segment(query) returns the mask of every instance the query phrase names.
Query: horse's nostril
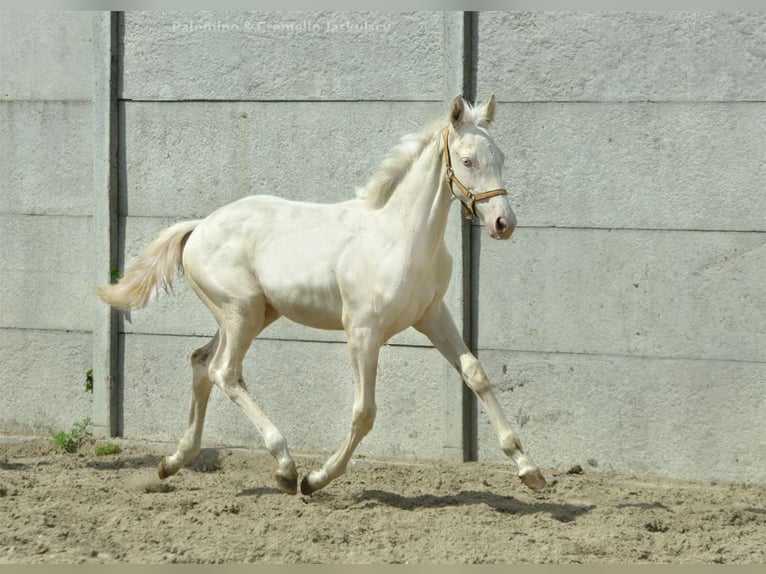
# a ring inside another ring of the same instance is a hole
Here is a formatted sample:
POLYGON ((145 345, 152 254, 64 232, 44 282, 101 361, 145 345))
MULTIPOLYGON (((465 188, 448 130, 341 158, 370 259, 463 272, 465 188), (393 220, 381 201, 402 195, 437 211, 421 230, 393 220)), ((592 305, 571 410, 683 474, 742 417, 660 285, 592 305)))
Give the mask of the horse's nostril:
POLYGON ((514 230, 515 224, 513 221, 509 222, 505 217, 501 216, 496 219, 495 224, 495 230, 501 237, 506 238, 512 234, 514 230))

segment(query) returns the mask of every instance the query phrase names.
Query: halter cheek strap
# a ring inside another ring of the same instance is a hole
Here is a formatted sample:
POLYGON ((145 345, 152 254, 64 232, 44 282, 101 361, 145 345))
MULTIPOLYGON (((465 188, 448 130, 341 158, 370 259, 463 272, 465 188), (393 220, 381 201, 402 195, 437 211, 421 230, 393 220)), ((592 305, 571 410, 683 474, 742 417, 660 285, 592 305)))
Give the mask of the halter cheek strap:
POLYGON ((457 199, 461 201, 463 213, 467 219, 471 219, 475 217, 475 202, 502 195, 507 195, 506 189, 496 189, 475 194, 470 191, 457 177, 454 173, 452 166, 448 143, 449 130, 444 130, 443 135, 444 160, 446 168, 446 179, 452 193, 457 199), (462 192, 462 197, 455 192, 454 185, 462 192))

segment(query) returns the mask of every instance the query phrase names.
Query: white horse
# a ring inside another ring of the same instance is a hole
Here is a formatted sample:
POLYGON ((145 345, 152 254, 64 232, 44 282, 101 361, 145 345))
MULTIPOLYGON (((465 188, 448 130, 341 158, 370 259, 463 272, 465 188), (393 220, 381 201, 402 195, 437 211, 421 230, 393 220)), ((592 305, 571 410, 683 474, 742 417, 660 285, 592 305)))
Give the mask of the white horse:
POLYGON ((119 283, 98 288, 97 296, 114 307, 127 310, 145 307, 160 287, 168 291, 176 270, 181 269, 190 286, 213 314, 219 329, 210 342, 192 353, 193 390, 188 427, 173 455, 162 459, 158 471, 161 480, 176 473, 199 452, 206 408, 213 383, 241 408, 256 427, 279 466, 274 476, 281 490, 296 494, 298 473, 282 434, 246 392, 242 375, 243 358, 255 336, 281 316, 312 327, 345 331, 356 383, 350 432, 340 448, 319 468, 306 475, 301 483, 301 493, 310 494, 344 473, 355 448, 372 427, 376 414, 375 389, 379 350, 391 337, 412 325, 427 336, 481 400, 491 420, 504 453, 513 460, 523 483, 534 489, 545 487, 545 478, 525 452, 496 400, 485 372, 465 344, 443 300, 451 275, 452 260, 443 241, 452 199, 461 201, 467 218, 478 214, 493 239, 509 239, 517 223, 504 189, 501 172, 504 156, 487 132, 495 114, 495 96, 476 108, 459 96, 454 99, 447 118, 419 134, 403 137, 355 199, 335 204, 312 204, 259 195, 246 197, 221 208, 204 219, 179 223, 163 231, 129 267, 119 283))

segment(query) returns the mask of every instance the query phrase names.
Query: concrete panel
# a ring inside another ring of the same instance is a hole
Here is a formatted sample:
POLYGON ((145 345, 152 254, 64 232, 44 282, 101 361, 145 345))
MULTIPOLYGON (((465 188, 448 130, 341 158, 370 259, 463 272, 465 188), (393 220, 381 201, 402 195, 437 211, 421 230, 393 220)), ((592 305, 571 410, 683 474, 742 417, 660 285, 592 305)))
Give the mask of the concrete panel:
POLYGON ((3 78, 0 99, 19 100, 88 100, 92 98, 93 63, 91 39, 92 33, 92 16, 90 12, 63 11, 59 12, 41 12, 3 11, 0 15, 0 68, 3 78))
POLYGON ((4 246, 0 254, 0 327, 12 327, 24 329, 54 329, 87 331, 92 328, 92 312, 95 301, 90 293, 92 272, 92 220, 88 217, 2 215, 0 219, 0 244, 4 246))
POLYGON ((0 102, 0 198, 0 213, 82 215, 92 212, 92 123, 90 102, 15 102, 0 102))
POLYGON ((766 98, 766 52, 763 47, 766 34, 766 13, 660 12, 488 12, 480 14, 478 84, 480 92, 495 92, 502 101, 762 101, 766 98))
POLYGON ((380 102, 330 103, 198 102, 176 103, 126 103, 123 108, 126 143, 121 186, 122 197, 121 214, 145 216, 203 217, 219 207, 244 196, 254 194, 279 195, 290 199, 328 203, 355 197, 355 186, 363 185, 392 146, 408 133, 421 130, 433 119, 445 113, 443 103, 392 103, 380 102))
POLYGON ((759 361, 766 361, 766 265, 766 235, 760 233, 649 232, 638 230, 585 230, 520 228, 511 244, 493 242, 475 229, 475 246, 480 250, 478 284, 479 348, 562 352, 759 361))
POLYGON ((81 421, 91 414, 91 396, 84 391, 86 373, 91 367, 91 337, 90 333, 58 332, 0 328, 0 355, 3 367, 0 376, 0 430, 4 433, 35 434, 46 435, 49 430, 70 430, 73 423, 81 421))
MULTIPOLYGON (((283 431, 294 451, 334 451, 341 443, 349 430, 353 392, 353 380, 345 345, 324 343, 257 341, 245 360, 244 374, 251 394, 273 422, 283 431)), ((357 452, 373 456, 437 458, 441 455, 443 385, 453 383, 443 377, 449 368, 433 349, 383 348, 381 356, 377 396, 378 416, 374 430, 363 442, 357 452)), ((191 373, 188 364, 190 353, 206 341, 200 338, 127 335, 125 341, 124 433, 128 437, 177 441, 185 429, 190 398, 191 373)), ((218 389, 213 389, 204 438, 204 443, 263 447, 260 437, 242 412, 218 389)))
POLYGON ((766 231, 766 194, 760 192, 766 184, 766 103, 700 104, 582 104, 511 104, 499 106, 495 138, 506 154, 505 176, 520 225, 537 226, 610 227, 766 231))
MULTIPOLYGON (((576 463, 589 470, 593 461, 599 469, 699 480, 765 481, 766 471, 763 462, 766 444, 766 363, 653 359, 607 356, 482 351, 479 357, 495 387, 498 398, 527 451, 541 467, 567 469, 576 463)), ((479 453, 482 460, 504 460, 486 415, 481 413, 479 425, 479 453)))
POLYGON ((421 12, 410 14, 372 12, 126 12, 124 18, 124 71, 121 98, 138 100, 175 100, 179 99, 224 100, 442 100, 444 60, 442 42, 445 16, 437 12, 421 12))

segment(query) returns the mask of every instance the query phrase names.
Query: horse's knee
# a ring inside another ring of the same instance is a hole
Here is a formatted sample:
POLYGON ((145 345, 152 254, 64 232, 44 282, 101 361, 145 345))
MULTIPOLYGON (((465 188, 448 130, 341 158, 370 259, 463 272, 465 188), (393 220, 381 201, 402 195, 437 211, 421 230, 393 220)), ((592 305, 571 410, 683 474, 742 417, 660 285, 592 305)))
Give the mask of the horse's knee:
POLYGON ((461 360, 461 371, 464 379, 469 388, 479 395, 483 394, 490 390, 490 384, 487 376, 476 357, 472 355, 468 355, 461 360))

